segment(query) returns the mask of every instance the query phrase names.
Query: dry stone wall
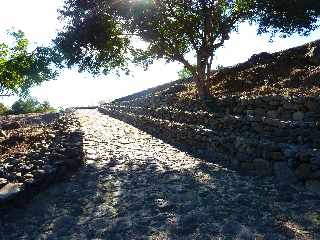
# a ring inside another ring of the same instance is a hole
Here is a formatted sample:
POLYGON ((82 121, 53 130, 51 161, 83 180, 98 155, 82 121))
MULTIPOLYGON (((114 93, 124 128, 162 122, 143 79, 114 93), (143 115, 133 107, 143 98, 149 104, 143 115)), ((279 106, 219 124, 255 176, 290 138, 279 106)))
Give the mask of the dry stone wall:
MULTIPOLYGON (((273 96, 266 96, 246 97, 239 98, 239 96, 230 96, 226 98, 219 98, 215 99, 215 103, 214 112, 222 114, 247 115, 258 117, 265 117, 287 121, 303 121, 307 122, 318 121, 320 118, 320 97, 317 96, 311 97, 300 96, 296 97, 273 96)), ((113 106, 123 106, 137 108, 137 106, 143 109, 150 108, 153 110, 159 108, 162 110, 163 108, 172 109, 172 104, 168 103, 168 96, 145 96, 141 98, 133 99, 129 101, 117 102, 113 103, 113 106)), ((196 114, 200 112, 201 115, 201 110, 197 105, 199 104, 193 105, 191 104, 187 106, 176 106, 174 110, 178 109, 181 111, 185 111, 192 112, 196 114)))
POLYGON ((79 124, 73 110, 68 110, 57 118, 50 126, 48 131, 42 139, 33 143, 33 148, 24 156, 16 156, 5 159, 0 166, 0 208, 6 207, 13 204, 22 205, 26 203, 35 194, 49 185, 62 179, 72 170, 80 166, 82 162, 82 133, 79 129, 79 124))
POLYGON ((260 117, 265 116, 270 118, 279 119, 287 121, 314 121, 320 119, 320 97, 292 97, 274 96, 260 96, 253 98, 242 98, 236 97, 225 99, 219 99, 217 102, 217 109, 231 114, 252 115, 260 117))
MULTIPOLYGON (((165 107, 159 108, 153 108, 122 105, 118 103, 101 106, 100 111, 137 127, 174 145, 178 145, 184 149, 201 155, 205 155, 208 160, 217 162, 245 173, 267 176, 275 176, 276 181, 280 183, 294 183, 302 186, 306 186, 311 190, 320 193, 320 126, 318 121, 286 120, 253 114, 244 110, 241 115, 235 115, 222 113, 194 112, 180 111, 165 107)), ((301 108, 304 115, 306 108, 301 108)), ((244 106, 247 108, 252 106, 244 106)))

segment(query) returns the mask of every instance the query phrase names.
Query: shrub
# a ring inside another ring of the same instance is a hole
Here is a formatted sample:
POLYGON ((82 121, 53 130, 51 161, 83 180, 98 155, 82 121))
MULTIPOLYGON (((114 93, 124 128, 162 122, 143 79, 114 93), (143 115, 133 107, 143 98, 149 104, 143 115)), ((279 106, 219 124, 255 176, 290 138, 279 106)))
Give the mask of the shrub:
POLYGON ((0 115, 5 115, 9 113, 9 109, 2 103, 0 103, 0 115))
POLYGON ((49 102, 45 101, 42 103, 40 103, 37 99, 29 97, 29 98, 24 99, 20 99, 15 102, 12 106, 11 108, 11 112, 14 114, 19 114, 34 113, 38 113, 55 111, 55 109, 51 106, 49 102))
POLYGON ((187 79, 192 77, 192 72, 188 69, 185 67, 182 68, 182 69, 178 71, 178 75, 180 79, 187 79))

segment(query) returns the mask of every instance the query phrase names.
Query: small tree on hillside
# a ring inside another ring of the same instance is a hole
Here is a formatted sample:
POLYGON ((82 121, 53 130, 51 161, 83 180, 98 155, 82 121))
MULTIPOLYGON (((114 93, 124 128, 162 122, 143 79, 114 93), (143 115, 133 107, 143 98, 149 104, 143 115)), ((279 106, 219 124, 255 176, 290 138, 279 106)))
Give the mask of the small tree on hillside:
POLYGON ((52 49, 48 48, 38 47, 32 51, 28 51, 29 43, 23 32, 19 31, 11 33, 14 39, 14 46, 12 47, 4 43, 0 43, 0 96, 7 96, 14 94, 26 95, 31 87, 38 85, 45 81, 56 78, 57 72, 52 70, 51 65, 53 62, 58 63, 57 55, 55 55, 52 49))
POLYGON ((192 77, 192 72, 186 68, 184 65, 183 68, 178 71, 178 77, 181 79, 187 79, 192 77))
POLYGON ((0 103, 0 116, 3 115, 7 114, 9 110, 3 103, 0 103))
POLYGON ((305 32, 314 26, 314 16, 320 12, 312 11, 313 7, 320 10, 319 3, 309 4, 300 12, 294 11, 297 4, 300 6, 305 0, 290 1, 276 0, 183 0, 130 0, 126 1, 110 0, 66 0, 64 8, 61 12, 61 16, 65 21, 66 25, 63 31, 59 33, 55 41, 57 47, 64 55, 68 66, 78 65, 80 71, 87 70, 95 74, 101 72, 106 73, 115 68, 126 69, 128 62, 143 63, 146 67, 155 60, 162 58, 168 61, 177 61, 183 64, 191 73, 195 81, 200 99, 206 103, 210 100, 208 80, 210 76, 215 50, 222 46, 229 37, 231 32, 237 30, 238 24, 246 20, 260 22, 260 32, 271 30, 278 31, 282 29, 289 34, 298 29, 305 32), (137 38, 142 40, 148 44, 146 48, 136 49, 134 42, 137 38), (186 56, 190 52, 195 54, 197 62, 195 67, 191 65, 186 56), (280 17, 272 15, 277 12, 282 13, 290 12, 291 15, 280 17), (294 19, 297 12, 299 19, 294 19))

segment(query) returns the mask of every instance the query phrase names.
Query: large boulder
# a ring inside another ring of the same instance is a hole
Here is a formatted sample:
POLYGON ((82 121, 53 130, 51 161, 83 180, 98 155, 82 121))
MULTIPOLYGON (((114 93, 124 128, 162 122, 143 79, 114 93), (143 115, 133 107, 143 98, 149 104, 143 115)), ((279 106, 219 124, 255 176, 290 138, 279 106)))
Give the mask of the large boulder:
POLYGON ((22 183, 9 183, 4 186, 4 187, 0 189, 0 203, 5 202, 6 202, 12 199, 22 191, 23 185, 22 183))

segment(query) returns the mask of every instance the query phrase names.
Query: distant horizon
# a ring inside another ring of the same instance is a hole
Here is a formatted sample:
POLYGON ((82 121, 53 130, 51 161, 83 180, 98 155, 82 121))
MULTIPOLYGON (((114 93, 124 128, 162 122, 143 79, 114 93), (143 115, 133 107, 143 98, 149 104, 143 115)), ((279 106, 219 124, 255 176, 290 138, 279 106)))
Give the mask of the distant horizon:
MULTIPOLYGON (((142 68, 132 68, 132 74, 128 76, 123 73, 120 77, 114 74, 106 76, 92 76, 87 73, 78 73, 76 69, 66 69, 62 71, 60 76, 55 80, 46 82, 39 86, 31 89, 31 96, 36 98, 40 101, 48 100, 53 107, 60 107, 96 105, 101 101, 108 99, 114 99, 126 96, 142 90, 170 82, 178 79, 178 71, 182 68, 182 64, 174 63, 166 64, 164 60, 160 60, 151 66, 148 71, 143 71, 142 68)), ((35 45, 48 45, 55 36, 61 25, 57 19, 57 9, 62 5, 63 1, 35 0, 24 1, 14 0, 4 0, 0 12, 0 35, 1 39, 5 39, 5 31, 10 28, 19 29, 25 32, 28 39, 35 45)), ((272 53, 301 45, 316 40, 320 38, 320 29, 318 29, 306 37, 295 34, 292 37, 284 39, 276 37, 270 42, 270 35, 266 34, 261 35, 257 35, 256 30, 256 26, 251 26, 247 23, 244 23, 239 26, 239 33, 232 33, 229 41, 225 43, 224 47, 217 50, 213 69, 218 65, 229 66, 245 61, 253 55, 262 52, 267 52, 272 53)), ((2 98, 1 97, 0 102, 10 105, 18 98, 16 97, 2 98)), ((190 59, 193 60, 191 55, 190 59)))

